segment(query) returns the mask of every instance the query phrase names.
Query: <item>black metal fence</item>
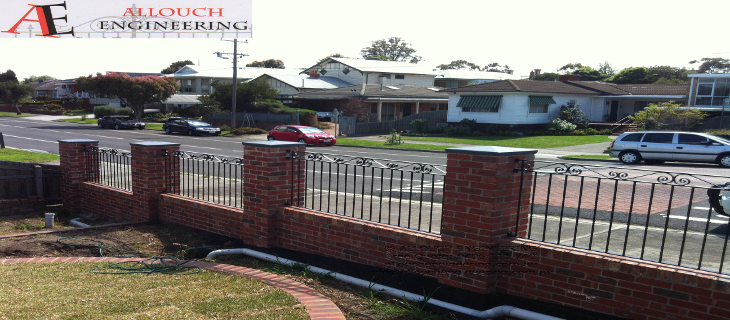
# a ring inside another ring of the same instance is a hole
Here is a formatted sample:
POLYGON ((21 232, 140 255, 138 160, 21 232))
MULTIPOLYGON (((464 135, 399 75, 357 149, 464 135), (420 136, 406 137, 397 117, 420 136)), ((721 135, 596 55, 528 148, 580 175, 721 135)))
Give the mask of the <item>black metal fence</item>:
POLYGON ((356 135, 386 134, 392 132, 393 130, 400 131, 412 130, 416 129, 411 124, 412 121, 418 119, 424 119, 428 121, 430 127, 434 127, 439 123, 443 123, 447 122, 447 110, 440 110, 436 111, 427 111, 404 117, 400 119, 389 121, 362 123, 357 123, 354 130, 356 135))
POLYGON ((648 170, 636 168, 600 166, 544 161, 536 161, 531 165, 522 160, 517 160, 515 171, 523 171, 523 181, 532 181, 532 199, 521 199, 521 206, 530 201, 529 223, 525 236, 530 239, 675 265, 724 273, 728 241, 728 215, 718 214, 716 196, 726 187, 730 177, 722 176, 648 170))
POLYGON ((292 176, 291 205, 392 225, 440 234, 443 198, 443 184, 445 173, 445 166, 439 165, 336 155, 322 153, 290 152, 292 172, 303 172, 303 176, 292 176))
POLYGON ((101 148, 94 146, 85 146, 83 150, 86 152, 86 181, 94 182, 116 188, 126 190, 131 190, 132 186, 131 171, 131 153, 126 151, 106 148, 101 148))
POLYGON ((179 176, 174 176, 166 173, 166 180, 167 192, 193 198, 240 208, 243 208, 243 158, 237 158, 175 150, 171 151, 164 152, 166 172, 170 173, 179 172, 179 176))

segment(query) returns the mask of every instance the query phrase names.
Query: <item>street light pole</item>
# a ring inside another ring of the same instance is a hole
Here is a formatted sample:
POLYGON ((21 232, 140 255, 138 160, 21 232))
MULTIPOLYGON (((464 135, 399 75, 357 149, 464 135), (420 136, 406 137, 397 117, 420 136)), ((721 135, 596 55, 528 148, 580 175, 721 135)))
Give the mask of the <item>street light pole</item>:
MULTIPOLYGON (((248 54, 238 54, 237 49, 237 39, 235 39, 231 42, 234 42, 233 62, 233 77, 232 92, 231 115, 231 129, 236 129, 236 108, 237 78, 237 63, 238 57, 248 56, 248 54)), ((214 52, 219 58, 228 59, 227 57, 223 57, 223 55, 229 55, 232 53, 214 52)), ((220 39, 223 41, 232 41, 228 40, 220 39)), ((247 40, 243 43, 248 43, 247 40)))
POLYGON ((231 130, 236 129, 236 109, 237 103, 236 105, 237 83, 237 56, 238 58, 237 51, 237 39, 234 39, 234 43, 233 74, 232 98, 231 113, 231 130))

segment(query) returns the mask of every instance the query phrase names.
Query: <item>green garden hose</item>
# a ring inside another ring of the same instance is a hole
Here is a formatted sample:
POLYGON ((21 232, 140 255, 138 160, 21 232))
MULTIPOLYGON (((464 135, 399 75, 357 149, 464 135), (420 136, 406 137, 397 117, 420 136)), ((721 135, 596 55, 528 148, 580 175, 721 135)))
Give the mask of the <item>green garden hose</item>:
POLYGON ((98 248, 99 252, 99 256, 104 257, 108 256, 124 258, 145 258, 140 260, 113 263, 105 267, 99 267, 91 269, 90 272, 98 274, 109 274, 156 273, 180 275, 187 275, 200 272, 203 269, 199 267, 183 266, 192 260, 179 256, 164 256, 163 254, 168 247, 173 246, 182 246, 175 243, 165 245, 158 256, 150 255, 107 246, 105 242, 97 240, 79 238, 68 237, 64 238, 59 238, 57 242, 63 244, 76 247, 98 248), (118 254, 108 255, 104 254, 105 250, 108 252, 115 252, 118 254))

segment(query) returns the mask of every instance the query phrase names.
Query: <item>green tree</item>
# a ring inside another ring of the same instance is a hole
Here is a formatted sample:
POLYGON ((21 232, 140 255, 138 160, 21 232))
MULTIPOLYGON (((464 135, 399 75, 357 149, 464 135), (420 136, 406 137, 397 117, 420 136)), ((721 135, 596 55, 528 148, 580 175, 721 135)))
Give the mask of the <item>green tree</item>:
POLYGON ((541 73, 533 78, 533 80, 542 81, 557 81, 559 74, 557 73, 541 73))
POLYGON ((385 58, 390 61, 407 61, 411 63, 417 63, 421 60, 420 56, 415 55, 417 49, 413 49, 411 45, 407 43, 398 37, 392 37, 388 39, 382 39, 371 42, 371 45, 362 49, 360 54, 364 58, 368 58, 377 57, 382 60, 385 58))
POLYGON ((653 83, 658 80, 656 76, 646 67, 631 67, 622 70, 618 73, 608 79, 606 81, 618 84, 646 84, 653 83))
POLYGON ((181 68, 187 65, 194 65, 193 61, 187 60, 183 60, 185 61, 180 61, 174 62, 169 66, 161 71, 160 73, 165 74, 172 74, 179 70, 181 68))
POLYGON ((180 88, 172 77, 158 77, 154 76, 136 77, 132 77, 124 73, 111 73, 103 75, 98 72, 96 76, 80 77, 76 81, 81 90, 94 94, 103 95, 119 99, 125 105, 133 109, 137 119, 141 119, 144 112, 144 105, 148 103, 157 103, 165 101, 180 88))
POLYGON ((500 65, 499 63, 495 62, 496 63, 491 63, 486 66, 482 69, 483 71, 496 72, 500 72, 510 74, 514 73, 513 72, 512 68, 511 70, 508 65, 500 65))
POLYGON ((654 83, 687 83, 689 70, 685 68, 680 68, 668 66, 653 66, 648 68, 649 72, 657 79, 654 83))
MULTIPOLYGON (((269 111, 267 110, 258 110, 255 102, 265 100, 274 100, 278 95, 278 91, 270 86, 264 78, 256 80, 238 84, 236 94, 236 104, 238 112, 246 112, 269 111)), ((212 84, 215 92, 208 95, 204 95, 199 98, 203 105, 208 106, 215 106, 221 109, 230 111, 232 102, 232 85, 228 83, 223 83, 216 81, 212 84)))
POLYGON ((703 58, 700 60, 695 60, 688 62, 691 64, 702 62, 699 67, 697 71, 700 73, 726 73, 730 72, 730 60, 722 58, 703 58))
POLYGON ((35 88, 29 85, 10 81, 6 81, 4 82, 0 82, 0 102, 11 104, 15 107, 18 115, 22 114, 18 106, 19 103, 22 99, 31 95, 35 92, 35 88))
POLYGON ((560 71, 564 71, 567 75, 568 74, 573 71, 585 67, 580 63, 569 63, 565 65, 558 69, 559 73, 560 71))
POLYGON ((44 76, 31 76, 27 78, 24 78, 22 82, 24 84, 31 84, 39 81, 43 81, 55 79, 56 78, 46 75, 42 75, 44 76))
POLYGON ((583 67, 578 69, 571 72, 571 74, 581 76, 581 80, 584 81, 601 81, 605 79, 606 75, 590 67, 583 67))
POLYGON ((12 82, 17 83, 19 82, 14 71, 13 71, 9 69, 6 72, 2 73, 0 73, 0 82, 12 82))
POLYGON ((615 74, 615 70, 609 65, 608 61, 603 62, 605 63, 599 63, 599 67, 598 71, 603 74, 608 76, 613 75, 615 74))
POLYGON ((285 67, 283 61, 276 59, 267 59, 269 60, 258 61, 254 61, 246 65, 246 67, 252 67, 271 68, 284 69, 285 67))
POLYGON ((454 69, 459 69, 468 68, 471 70, 481 70, 481 67, 479 65, 469 62, 465 60, 456 60, 452 61, 448 64, 442 64, 435 67, 441 70, 454 69))
POLYGON ((671 130, 689 130, 697 125, 702 123, 702 120, 708 115, 698 110, 689 109, 672 101, 655 104, 653 102, 645 109, 636 113, 629 117, 633 122, 639 124, 643 129, 648 130, 662 129, 671 130))

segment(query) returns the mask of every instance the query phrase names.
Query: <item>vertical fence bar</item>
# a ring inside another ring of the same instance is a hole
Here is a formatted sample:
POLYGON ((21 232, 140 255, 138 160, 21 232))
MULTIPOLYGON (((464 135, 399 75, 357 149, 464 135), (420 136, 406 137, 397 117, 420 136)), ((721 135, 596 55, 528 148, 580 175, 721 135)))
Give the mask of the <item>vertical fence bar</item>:
POLYGON ((625 236, 623 249, 622 253, 622 257, 626 255, 626 251, 628 244, 628 240, 630 229, 631 223, 634 204, 635 200, 636 183, 634 180, 632 187, 632 193, 630 202, 630 206, 628 218, 627 223, 627 228, 625 236))
POLYGON ((671 211, 673 196, 675 187, 673 184, 670 189, 670 195, 668 200, 667 211, 665 222, 663 235, 661 245, 660 253, 659 257, 659 261, 661 264, 663 257, 664 249, 666 238, 669 222, 671 211))
MULTIPOLYGON (((518 197, 518 207, 517 205, 518 210, 516 216, 515 226, 515 230, 514 235, 519 237, 519 228, 521 211, 522 203, 522 198, 524 183, 525 160, 517 159, 516 161, 520 163, 520 181, 518 197)), ((432 207, 433 205, 433 188, 432 190, 432 207)), ((434 184, 435 186, 435 181, 434 184)))
POLYGON ((695 188, 693 187, 690 192, 689 202, 687 206, 687 211, 684 228, 682 240, 682 243, 680 247, 679 257, 678 261, 678 265, 682 266, 682 261, 685 244, 690 215, 692 207, 692 202, 694 195, 695 188))

